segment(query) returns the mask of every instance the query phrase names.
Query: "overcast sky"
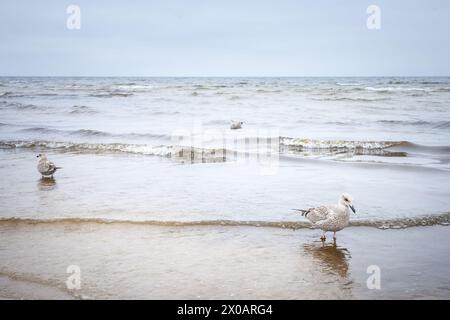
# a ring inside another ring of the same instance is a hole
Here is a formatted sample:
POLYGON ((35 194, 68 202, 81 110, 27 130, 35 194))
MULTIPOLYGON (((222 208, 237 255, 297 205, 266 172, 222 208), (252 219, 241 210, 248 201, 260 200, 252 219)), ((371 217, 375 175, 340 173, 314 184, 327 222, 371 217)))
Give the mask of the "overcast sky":
POLYGON ((0 75, 57 76, 319 76, 450 75, 450 0, 396 0, 376 1, 354 0, 271 0, 123 0, 105 1, 85 0, 61 1, 41 0, 37 1, 1 0, 0 7, 0 75), (71 4, 78 4, 81 10, 81 30, 69 30, 66 26, 66 7, 71 4), (381 30, 369 30, 366 25, 367 16, 366 9, 371 3, 381 7, 381 30))

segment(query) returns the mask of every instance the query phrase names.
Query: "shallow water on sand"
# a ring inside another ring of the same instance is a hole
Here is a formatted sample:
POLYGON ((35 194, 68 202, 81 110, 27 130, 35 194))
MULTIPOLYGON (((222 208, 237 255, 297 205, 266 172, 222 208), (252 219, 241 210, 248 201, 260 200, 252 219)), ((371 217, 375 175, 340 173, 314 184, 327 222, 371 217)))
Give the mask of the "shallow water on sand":
MULTIPOLYGON (((0 188, 0 218, 5 219, 13 218, 28 219, 55 219, 59 218, 119 220, 124 221, 165 221, 184 222, 229 220, 237 223, 246 221, 297 222, 305 221, 291 208, 311 206, 322 203, 334 203, 342 189, 354 195, 357 214, 352 216, 352 221, 373 222, 400 219, 398 224, 411 223, 408 218, 440 215, 448 210, 448 184, 450 172, 431 169, 412 169, 408 167, 397 169, 380 165, 310 162, 289 162, 281 164, 276 175, 261 175, 258 169, 248 164, 208 164, 194 165, 178 164, 168 159, 117 154, 96 155, 72 153, 49 153, 49 157, 62 167, 53 180, 39 178, 34 165, 35 154, 29 151, 10 150, 0 152, 2 163, 0 170, 2 181, 0 188)), ((422 220, 418 219, 415 224, 422 225, 422 220)), ((445 219, 439 222, 448 222, 448 214, 445 219)))
POLYGON ((353 227, 340 233, 336 246, 330 240, 323 245, 316 231, 308 230, 293 231, 274 228, 234 227, 164 227, 128 224, 64 223, 31 224, 20 222, 0 223, 0 233, 3 239, 0 245, 0 298, 87 298, 194 299, 325 299, 398 298, 413 299, 450 297, 450 282, 448 244, 450 234, 447 227, 420 227, 403 230, 380 230, 362 227, 353 227), (67 268, 74 265, 80 268, 81 288, 70 290, 65 286, 68 278, 67 268), (381 271, 381 289, 368 289, 366 282, 369 276, 367 267, 377 265, 381 271))

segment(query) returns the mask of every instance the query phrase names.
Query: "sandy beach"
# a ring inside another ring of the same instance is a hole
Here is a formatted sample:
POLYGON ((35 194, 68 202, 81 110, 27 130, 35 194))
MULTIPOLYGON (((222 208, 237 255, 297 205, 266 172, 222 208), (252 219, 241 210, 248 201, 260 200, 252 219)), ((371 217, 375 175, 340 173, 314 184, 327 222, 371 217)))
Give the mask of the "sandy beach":
POLYGON ((448 226, 418 227, 395 230, 384 230, 366 227, 351 227, 340 233, 335 246, 330 238, 324 245, 319 239, 320 231, 307 229, 297 230, 261 227, 217 226, 166 227, 125 223, 79 223, 53 222, 30 223, 17 221, 0 223, 1 242, 0 247, 0 296, 4 299, 450 299, 449 248, 450 234, 448 226), (367 268, 376 264, 381 270, 381 288, 368 290, 366 282, 368 277, 367 268), (66 285, 68 277, 67 268, 72 265, 79 266, 81 271, 81 288, 69 290, 66 285))

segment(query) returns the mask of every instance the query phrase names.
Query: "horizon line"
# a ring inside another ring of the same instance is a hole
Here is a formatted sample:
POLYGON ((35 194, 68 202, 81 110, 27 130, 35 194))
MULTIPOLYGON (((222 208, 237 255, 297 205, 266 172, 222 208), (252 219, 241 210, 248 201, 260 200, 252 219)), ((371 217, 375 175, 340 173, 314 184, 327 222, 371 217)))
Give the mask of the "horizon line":
POLYGON ((263 75, 259 76, 253 75, 216 75, 212 76, 204 75, 206 76, 196 75, 122 75, 0 75, 0 78, 11 78, 15 77, 30 78, 391 78, 395 77, 410 78, 426 77, 441 78, 448 78, 450 75, 291 75, 263 75))

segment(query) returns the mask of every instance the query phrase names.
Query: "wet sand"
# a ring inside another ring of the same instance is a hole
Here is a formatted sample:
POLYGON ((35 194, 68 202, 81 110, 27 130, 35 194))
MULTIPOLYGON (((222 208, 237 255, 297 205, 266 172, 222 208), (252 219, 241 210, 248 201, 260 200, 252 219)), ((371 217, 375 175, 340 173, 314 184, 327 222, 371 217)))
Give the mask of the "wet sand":
POLYGON ((396 230, 383 230, 367 227, 350 227, 339 233, 336 246, 330 237, 324 245, 319 241, 320 231, 305 229, 297 230, 263 227, 227 226, 155 226, 124 223, 110 224, 103 223, 69 222, 34 223, 1 221, 0 228, 0 297, 4 299, 185 299, 439 299, 450 299, 450 256, 449 252, 450 230, 447 226, 418 227, 396 230), (67 269, 71 265, 79 266, 81 271, 81 289, 70 290, 66 287, 67 269), (380 266, 381 274, 381 290, 367 289, 366 280, 370 276, 366 271, 370 265, 380 266))

